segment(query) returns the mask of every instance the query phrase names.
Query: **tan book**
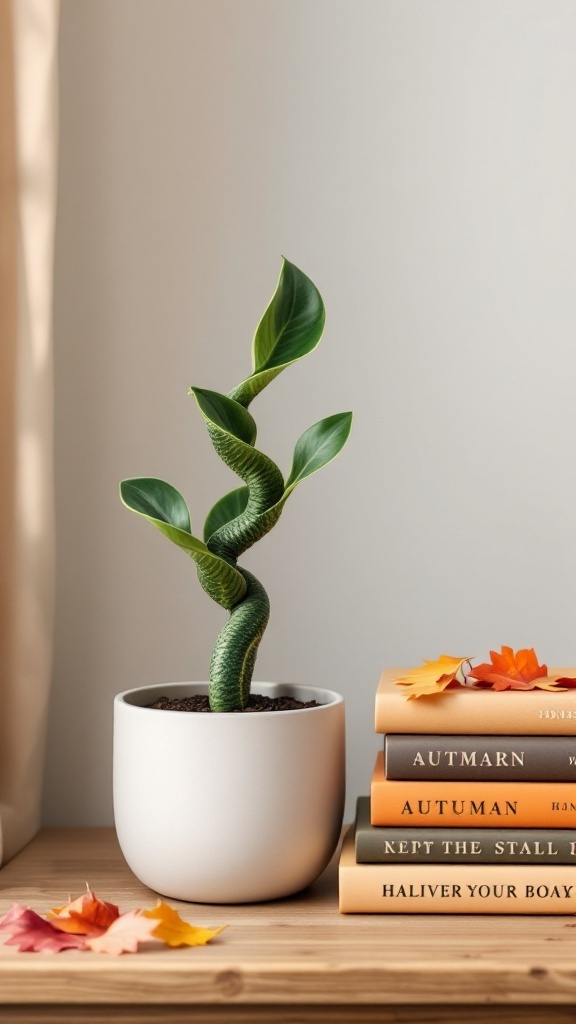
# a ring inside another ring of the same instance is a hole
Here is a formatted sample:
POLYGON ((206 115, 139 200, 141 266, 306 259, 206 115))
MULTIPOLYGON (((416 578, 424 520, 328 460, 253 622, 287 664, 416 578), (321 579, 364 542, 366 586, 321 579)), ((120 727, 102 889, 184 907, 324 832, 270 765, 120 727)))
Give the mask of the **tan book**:
POLYGON ((370 791, 371 824, 378 826, 430 827, 485 828, 576 828, 576 783, 462 781, 458 782, 389 780, 385 776, 384 754, 382 750, 377 756, 370 791))
POLYGON ((358 864, 355 859, 353 826, 344 838, 339 867, 339 908, 341 913, 381 913, 560 914, 573 915, 576 895, 576 866, 488 864, 358 864))
MULTIPOLYGON (((557 692, 539 690, 514 691, 510 690, 497 692, 490 689, 461 686, 429 696, 407 699, 406 688, 394 681, 406 673, 406 669, 386 669, 382 674, 376 695, 375 708, 375 728, 377 733, 463 734, 538 735, 576 735, 576 687, 557 692)), ((550 669, 550 673, 576 677, 576 669, 550 669)))

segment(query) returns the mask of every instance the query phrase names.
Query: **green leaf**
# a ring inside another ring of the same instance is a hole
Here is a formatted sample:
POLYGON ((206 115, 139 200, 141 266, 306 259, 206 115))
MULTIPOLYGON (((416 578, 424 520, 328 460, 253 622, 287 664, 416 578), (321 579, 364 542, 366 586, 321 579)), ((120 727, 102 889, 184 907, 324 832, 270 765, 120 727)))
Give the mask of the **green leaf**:
POLYGON ((277 287, 256 331, 253 344, 253 374, 230 392, 230 397, 246 406, 285 368, 311 351, 317 346, 323 331, 325 320, 325 311, 322 299, 316 287, 308 277, 294 265, 284 259, 277 287))
POLYGON ((345 444, 350 432, 353 413, 347 412, 333 415, 322 420, 307 429, 298 440, 295 448, 291 472, 285 484, 284 499, 293 490, 300 481, 311 475, 330 461, 338 454, 345 444))
POLYGON ((255 444, 257 429, 254 419, 248 411, 235 400, 225 395, 212 391, 191 386, 189 393, 194 395, 205 419, 240 440, 252 446, 255 444))
POLYGON ((208 514, 204 527, 204 540, 206 543, 214 533, 223 526, 235 519, 245 511, 248 502, 249 494, 249 488, 244 486, 236 489, 226 495, 215 504, 208 514))
POLYGON ((307 354, 317 345, 323 330, 325 319, 325 311, 321 296, 312 281, 294 265, 284 259, 276 291, 256 331, 253 348, 255 373, 285 365, 307 354))
POLYGON ((205 544, 190 533, 190 518, 185 500, 173 486, 157 478, 133 478, 122 481, 120 485, 121 500, 126 507, 145 518, 171 541, 186 552, 196 563, 201 583, 208 594, 224 608, 231 609, 242 599, 246 591, 246 581, 239 571, 223 559, 209 551, 205 544))
POLYGON ((255 525, 262 536, 276 524, 282 512, 287 499, 299 482, 312 474, 333 459, 343 447, 350 433, 352 418, 352 413, 348 412, 333 415, 318 422, 306 430, 296 444, 291 472, 286 482, 283 494, 277 502, 255 518, 255 525))
POLYGON ((155 478, 133 478, 122 481, 120 485, 121 498, 124 504, 132 510, 148 518, 154 519, 189 533, 191 532, 190 515, 186 501, 177 489, 165 481, 155 478))

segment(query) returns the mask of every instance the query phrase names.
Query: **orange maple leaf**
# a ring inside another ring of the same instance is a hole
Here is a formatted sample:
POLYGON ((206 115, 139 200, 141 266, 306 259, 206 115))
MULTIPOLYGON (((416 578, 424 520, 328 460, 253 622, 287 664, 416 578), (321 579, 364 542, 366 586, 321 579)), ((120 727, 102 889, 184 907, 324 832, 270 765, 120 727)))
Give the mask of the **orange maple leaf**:
POLYGON ((119 908, 115 905, 98 899, 87 883, 87 893, 61 907, 55 908, 46 915, 51 924, 59 930, 67 933, 94 936, 102 935, 119 916, 119 908))
POLYGON ((474 666, 471 673, 472 678, 479 684, 489 684, 493 690, 500 691, 508 689, 521 690, 539 689, 559 691, 564 688, 557 685, 557 680, 548 676, 547 666, 539 664, 534 649, 523 649, 514 654, 512 647, 502 646, 500 654, 490 650, 491 664, 485 663, 478 666, 474 666))
POLYGON ((181 918, 178 912, 159 899, 155 908, 143 911, 144 917, 153 921, 154 925, 153 936, 171 947, 184 946, 197 946, 204 945, 227 926, 222 926, 215 929, 206 929, 193 926, 181 918))
POLYGON ((119 955, 126 952, 133 953, 138 951, 139 944, 144 942, 157 941, 153 933, 157 923, 146 918, 141 910, 134 910, 123 914, 114 920, 103 934, 87 939, 87 946, 95 952, 119 955))
POLYGON ((409 670, 406 675, 396 679, 395 683, 406 688, 408 700, 424 696, 434 695, 442 692, 457 680, 458 673, 463 680, 465 675, 463 668, 470 659, 441 655, 437 661, 431 661, 425 660, 423 665, 409 670))

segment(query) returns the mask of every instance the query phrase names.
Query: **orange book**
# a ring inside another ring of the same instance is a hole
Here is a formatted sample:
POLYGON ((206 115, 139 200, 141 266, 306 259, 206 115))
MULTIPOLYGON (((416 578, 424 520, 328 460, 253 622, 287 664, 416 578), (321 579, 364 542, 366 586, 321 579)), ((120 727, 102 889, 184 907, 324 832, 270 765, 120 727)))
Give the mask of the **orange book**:
POLYGON ((431 827, 544 828, 576 828, 576 783, 462 781, 458 782, 430 782, 386 780, 383 752, 378 752, 371 784, 371 824, 379 826, 431 827))
MULTIPOLYGON (((497 692, 490 689, 460 686, 434 695, 408 699, 404 686, 396 684, 394 680, 406 673, 401 669, 386 669, 382 674, 376 695, 375 712, 375 728, 378 733, 460 734, 541 735, 576 735, 576 687, 556 693, 537 689, 522 691, 509 690, 497 692)), ((576 668, 551 670, 555 675, 576 676, 576 668)))
POLYGON ((365 913, 568 914, 573 915, 576 892, 576 865, 454 864, 357 864, 354 855, 354 829, 351 828, 344 840, 339 867, 339 908, 341 913, 365 913))

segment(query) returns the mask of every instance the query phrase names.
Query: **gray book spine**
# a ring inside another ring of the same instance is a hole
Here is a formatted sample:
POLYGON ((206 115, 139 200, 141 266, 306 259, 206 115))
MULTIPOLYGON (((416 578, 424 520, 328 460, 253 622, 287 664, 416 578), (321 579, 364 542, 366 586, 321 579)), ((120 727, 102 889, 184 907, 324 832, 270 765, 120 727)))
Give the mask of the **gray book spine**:
POLYGON ((540 736, 388 734, 384 738, 386 777, 393 780, 437 781, 516 781, 576 782, 576 737, 562 736, 540 736))
POLYGON ((498 829, 450 828, 399 828, 370 825, 370 797, 360 797, 358 801, 355 838, 357 863, 488 863, 576 865, 576 831, 567 829, 498 829))

